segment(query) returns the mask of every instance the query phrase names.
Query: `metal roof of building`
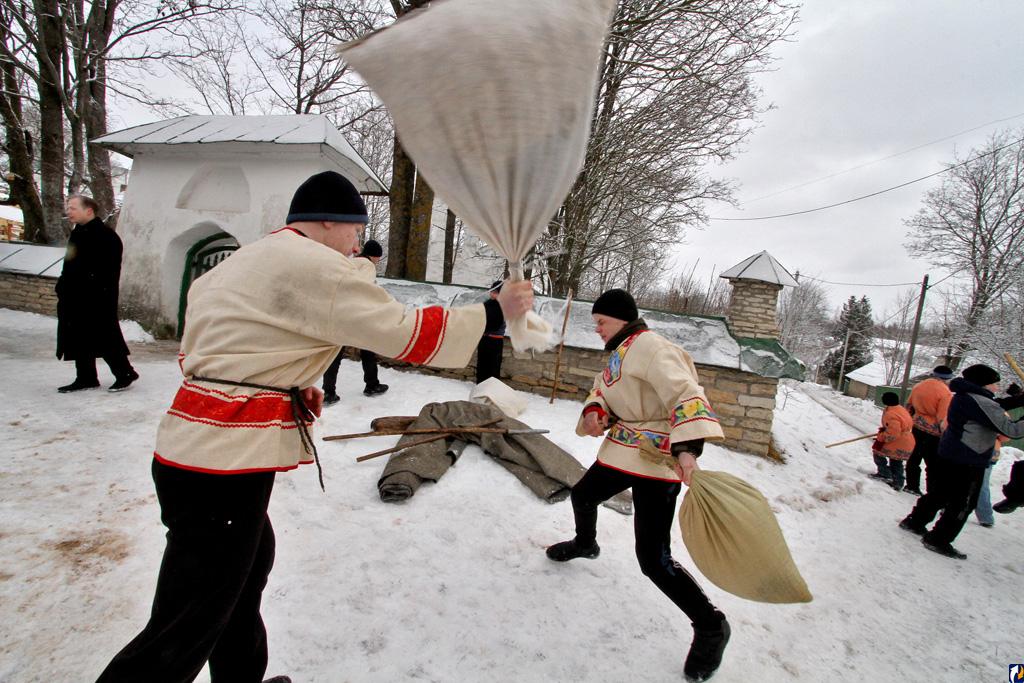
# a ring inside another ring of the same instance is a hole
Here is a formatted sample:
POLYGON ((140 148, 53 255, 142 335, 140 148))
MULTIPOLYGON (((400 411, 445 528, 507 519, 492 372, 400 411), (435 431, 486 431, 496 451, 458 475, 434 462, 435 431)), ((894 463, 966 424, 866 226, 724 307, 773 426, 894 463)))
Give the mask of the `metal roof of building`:
POLYGON ((331 150, 343 160, 355 165, 363 177, 351 178, 361 192, 386 193, 387 187, 327 118, 321 115, 278 115, 256 116, 188 115, 133 127, 95 138, 92 142, 129 157, 156 146, 199 145, 215 145, 229 149, 261 144, 294 145, 315 145, 331 150))
POLYGON ((799 282, 773 257, 765 250, 746 259, 740 263, 721 273, 720 277, 728 279, 740 279, 761 281, 784 286, 799 286, 799 282))

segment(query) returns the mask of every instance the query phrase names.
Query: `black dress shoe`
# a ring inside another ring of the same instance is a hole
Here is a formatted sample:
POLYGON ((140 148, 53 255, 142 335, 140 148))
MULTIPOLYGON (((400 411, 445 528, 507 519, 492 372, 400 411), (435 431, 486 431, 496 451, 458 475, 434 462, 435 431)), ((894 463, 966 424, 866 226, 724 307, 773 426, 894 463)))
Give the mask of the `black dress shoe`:
POLYGON ((127 374, 117 378, 113 384, 108 389, 109 392, 120 392, 126 390, 135 381, 139 379, 138 373, 133 370, 127 374))
POLYGON ((59 393, 67 393, 90 389, 97 388, 101 385, 98 380, 88 381, 84 381, 76 379, 75 381, 67 385, 62 386, 57 389, 59 393))

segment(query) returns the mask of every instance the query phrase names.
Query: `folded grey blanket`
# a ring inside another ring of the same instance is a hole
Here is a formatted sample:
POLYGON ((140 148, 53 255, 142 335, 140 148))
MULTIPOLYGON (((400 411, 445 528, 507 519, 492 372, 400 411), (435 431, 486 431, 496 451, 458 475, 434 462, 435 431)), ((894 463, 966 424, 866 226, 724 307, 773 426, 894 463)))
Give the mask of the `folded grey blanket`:
MULTIPOLYGON (((511 435, 490 433, 460 435, 400 450, 391 456, 378 483, 379 496, 383 502, 398 502, 412 497, 423 481, 437 482, 457 459, 462 449, 460 441, 478 445, 539 497, 552 504, 568 497, 572 487, 585 473, 585 468, 567 452, 542 435, 534 434, 511 435)), ((510 429, 530 429, 528 425, 506 416, 495 407, 467 401, 452 401, 425 405, 410 429, 475 426, 491 420, 502 418, 495 426, 510 429)), ((626 491, 605 502, 606 506, 623 514, 632 514, 632 495, 626 491)), ((422 439, 422 435, 408 435, 401 438, 398 445, 422 439)))

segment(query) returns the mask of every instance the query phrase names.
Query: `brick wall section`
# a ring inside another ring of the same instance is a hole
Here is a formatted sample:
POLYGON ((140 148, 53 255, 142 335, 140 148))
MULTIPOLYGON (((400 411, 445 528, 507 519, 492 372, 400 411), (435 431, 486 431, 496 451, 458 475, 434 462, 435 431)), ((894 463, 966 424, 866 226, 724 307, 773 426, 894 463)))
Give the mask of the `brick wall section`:
MULTIPOLYGON (((768 457, 776 392, 778 380, 739 370, 697 364, 700 380, 714 411, 718 414, 726 437, 725 446, 740 451, 768 457)), ((555 352, 520 355, 512 352, 510 343, 506 340, 504 350, 501 381, 516 389, 546 396, 551 394, 556 358, 555 352)), ((594 376, 604 368, 608 355, 605 351, 566 347, 563 351, 559 378, 558 397, 583 401, 591 389, 594 376)), ((382 365, 471 382, 475 380, 475 358, 466 369, 434 369, 381 359, 382 365)), ((350 358, 358 359, 353 351, 350 358)))
POLYGON ((782 288, 780 285, 758 281, 740 280, 731 280, 732 290, 727 316, 729 327, 736 337, 778 338, 779 334, 777 323, 777 305, 778 295, 782 288))
POLYGON ((6 272, 0 272, 0 307, 55 316, 57 308, 57 299, 54 289, 56 278, 33 275, 17 274, 6 272))

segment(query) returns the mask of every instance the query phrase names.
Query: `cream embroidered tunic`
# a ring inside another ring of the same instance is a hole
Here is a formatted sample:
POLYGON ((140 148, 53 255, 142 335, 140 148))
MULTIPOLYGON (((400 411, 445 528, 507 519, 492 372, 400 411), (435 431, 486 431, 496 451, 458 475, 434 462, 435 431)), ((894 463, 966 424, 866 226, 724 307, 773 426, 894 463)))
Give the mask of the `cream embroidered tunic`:
POLYGON ((165 464, 203 472, 228 473, 288 470, 313 461, 303 448, 288 394, 192 380, 198 376, 285 388, 314 386, 342 346, 351 346, 412 363, 461 368, 467 364, 484 330, 486 316, 482 304, 452 309, 435 306, 409 310, 373 282, 373 264, 365 259, 349 259, 291 229, 282 229, 240 249, 213 270, 196 280, 190 290, 179 360, 185 379, 158 428, 155 457, 165 464))
MULTIPOLYGON (((586 405, 596 404, 609 414, 612 423, 596 457, 604 465, 640 476, 671 481, 681 481, 671 466, 652 462, 639 453, 641 441, 645 440, 663 454, 671 455, 671 444, 695 439, 720 440, 725 438, 719 423, 698 381, 696 369, 688 353, 655 332, 644 330, 627 337, 611 354, 606 369, 596 377, 586 405)), ((577 435, 584 435, 582 415, 577 427, 577 435)))

